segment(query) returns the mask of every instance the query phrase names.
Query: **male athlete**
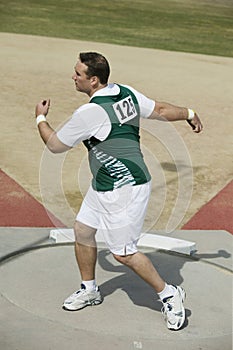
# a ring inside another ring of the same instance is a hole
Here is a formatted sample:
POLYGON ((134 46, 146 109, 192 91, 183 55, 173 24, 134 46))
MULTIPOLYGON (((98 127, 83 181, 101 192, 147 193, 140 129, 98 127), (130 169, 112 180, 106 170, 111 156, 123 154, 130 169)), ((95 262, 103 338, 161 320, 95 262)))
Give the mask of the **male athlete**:
POLYGON ((109 64, 105 57, 98 53, 92 52, 80 53, 72 78, 78 91, 87 94, 90 98, 89 103, 83 105, 74 112, 72 116, 59 131, 55 132, 46 119, 49 110, 50 100, 44 100, 38 103, 35 110, 36 119, 40 135, 49 150, 54 153, 65 152, 83 141, 88 151, 90 168, 93 176, 92 183, 84 199, 74 225, 75 241, 75 253, 81 277, 81 288, 64 301, 63 308, 72 311, 81 309, 89 305, 99 305, 103 300, 98 286, 95 279, 95 269, 97 258, 97 250, 95 235, 98 229, 102 231, 107 245, 116 260, 130 268, 154 289, 163 304, 162 310, 168 329, 179 330, 185 322, 185 310, 183 304, 185 297, 185 292, 183 288, 166 283, 160 276, 149 259, 137 249, 137 243, 140 236, 150 194, 151 184, 151 178, 140 149, 139 134, 139 126, 140 118, 157 119, 168 121, 188 121, 194 132, 199 133, 202 129, 202 124, 198 116, 193 110, 150 99, 131 87, 118 84, 109 84, 108 80, 110 72, 109 64))

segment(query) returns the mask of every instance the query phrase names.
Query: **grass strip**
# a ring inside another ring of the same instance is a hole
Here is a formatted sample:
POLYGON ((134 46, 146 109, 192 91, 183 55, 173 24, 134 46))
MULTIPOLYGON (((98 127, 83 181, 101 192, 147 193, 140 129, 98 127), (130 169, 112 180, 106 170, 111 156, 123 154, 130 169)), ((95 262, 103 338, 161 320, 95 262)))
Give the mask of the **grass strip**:
POLYGON ((233 0, 137 0, 133 2, 125 0, 88 0, 11 0, 5 1, 0 0, 0 32, 7 32, 45 36, 91 41, 102 42, 124 45, 180 51, 233 57, 233 47, 232 43, 233 31, 233 0))

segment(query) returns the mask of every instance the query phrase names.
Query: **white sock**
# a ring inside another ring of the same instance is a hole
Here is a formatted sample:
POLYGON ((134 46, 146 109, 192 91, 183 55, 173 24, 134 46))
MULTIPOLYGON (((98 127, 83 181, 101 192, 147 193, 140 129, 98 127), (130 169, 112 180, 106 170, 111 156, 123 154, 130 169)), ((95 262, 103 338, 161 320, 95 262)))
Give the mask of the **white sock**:
POLYGON ((174 296, 175 292, 176 292, 176 288, 172 285, 169 285, 165 283, 165 287, 161 292, 157 293, 159 296, 160 300, 162 300, 169 297, 174 296))
POLYGON ((96 283, 95 278, 94 280, 84 281, 82 281, 82 284, 85 285, 86 289, 87 290, 88 290, 92 291, 96 289, 96 283))

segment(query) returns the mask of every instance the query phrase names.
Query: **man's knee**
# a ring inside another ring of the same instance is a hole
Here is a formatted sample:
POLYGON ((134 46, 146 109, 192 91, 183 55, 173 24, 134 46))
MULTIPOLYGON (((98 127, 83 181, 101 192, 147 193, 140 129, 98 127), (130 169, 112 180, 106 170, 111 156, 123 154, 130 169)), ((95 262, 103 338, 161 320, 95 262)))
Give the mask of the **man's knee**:
POLYGON ((122 264, 125 265, 130 266, 131 264, 132 259, 134 255, 135 254, 126 255, 120 256, 122 255, 113 254, 113 256, 115 259, 116 260, 122 264))
POLYGON ((74 225, 74 232, 76 244, 77 243, 86 245, 87 244, 95 244, 95 237, 96 229, 95 229, 84 224, 78 221, 76 221, 74 225))

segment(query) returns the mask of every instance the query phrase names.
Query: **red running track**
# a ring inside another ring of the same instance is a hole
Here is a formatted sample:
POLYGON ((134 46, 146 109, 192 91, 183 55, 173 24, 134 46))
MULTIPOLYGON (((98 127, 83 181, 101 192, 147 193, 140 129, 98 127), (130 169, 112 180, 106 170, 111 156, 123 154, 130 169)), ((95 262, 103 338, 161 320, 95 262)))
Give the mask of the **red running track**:
MULTIPOLYGON (((33 197, 11 178, 0 169, 0 179, 1 183, 0 192, 0 226, 11 227, 65 227, 65 225, 57 218, 50 213, 48 214, 42 204, 33 197)), ((181 229, 196 229, 205 230, 225 230, 233 234, 233 179, 213 198, 198 211, 181 229)))
POLYGON ((181 229, 187 229, 216 230, 225 230, 233 234, 233 180, 225 186, 221 191, 199 210, 181 229))
POLYGON ((39 202, 4 172, 0 169, 0 184, 1 182, 0 191, 0 226, 7 227, 66 227, 63 223, 53 215, 50 212, 49 215, 41 203, 39 202))

